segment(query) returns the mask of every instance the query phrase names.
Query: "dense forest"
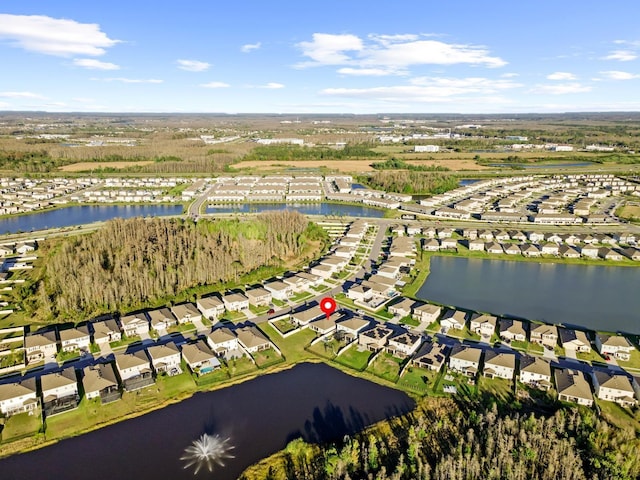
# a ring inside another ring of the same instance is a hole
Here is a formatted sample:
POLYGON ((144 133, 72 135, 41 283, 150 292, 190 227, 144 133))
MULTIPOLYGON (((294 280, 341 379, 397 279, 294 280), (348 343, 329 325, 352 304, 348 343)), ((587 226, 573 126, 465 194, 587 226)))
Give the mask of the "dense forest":
POLYGON ((446 399, 426 398, 412 414, 379 424, 364 432, 329 445, 310 444, 301 439, 294 440, 285 449, 244 472, 242 480, 276 480, 293 479, 326 480, 370 479, 381 480, 527 480, 531 479, 548 480, 628 480, 638 478, 640 471, 640 441, 632 429, 622 430, 608 424, 590 409, 560 408, 548 417, 514 411, 500 412, 495 402, 488 407, 446 399))
POLYGON ((399 170, 404 169, 404 170, 428 172, 433 171, 440 172, 449 171, 450 169, 446 167, 437 165, 416 165, 408 163, 406 161, 393 157, 383 162, 376 162, 371 164, 371 167, 376 170, 399 170))
POLYGON ((299 213, 292 211, 262 213, 253 221, 230 220, 200 221, 196 222, 182 219, 141 218, 112 220, 93 234, 73 237, 51 247, 44 274, 36 296, 39 310, 59 318, 79 316, 125 308, 159 300, 199 285, 211 285, 238 280, 242 275, 264 266, 282 266, 289 261, 300 261, 302 253, 317 254, 317 247, 311 253, 307 247, 312 243, 319 248, 324 232, 299 213))
POLYGON ((370 149, 374 146, 367 144, 348 144, 340 149, 334 149, 326 147, 307 147, 295 145, 283 145, 257 146, 240 160, 245 161, 250 160, 273 161, 314 160, 338 160, 359 158, 378 157, 383 155, 370 149))
POLYGON ((411 194, 434 194, 443 193, 458 187, 458 179, 454 176, 445 173, 429 172, 405 171, 392 170, 394 171, 378 171, 369 176, 358 176, 358 181, 367 185, 372 188, 385 190, 391 192, 411 194))

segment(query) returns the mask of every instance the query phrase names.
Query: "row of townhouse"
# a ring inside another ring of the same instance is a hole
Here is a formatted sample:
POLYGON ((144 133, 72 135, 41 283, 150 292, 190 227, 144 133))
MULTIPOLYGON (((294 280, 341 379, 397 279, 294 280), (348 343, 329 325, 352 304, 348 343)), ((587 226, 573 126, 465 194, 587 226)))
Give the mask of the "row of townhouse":
POLYGON ((83 391, 87 399, 99 398, 103 404, 120 399, 122 391, 134 391, 153 384, 157 375, 165 373, 171 375, 182 373, 180 362, 184 361, 191 371, 197 375, 203 375, 220 368, 221 364, 218 357, 229 353, 235 356, 247 355, 274 347, 267 336, 255 326, 250 325, 233 329, 221 328, 212 331, 206 338, 179 346, 172 342, 158 344, 133 352, 115 354, 113 363, 95 363, 77 371, 72 365, 59 371, 43 374, 38 377, 23 378, 0 385, 0 413, 5 416, 28 412, 35 413, 40 405, 46 417, 78 407, 80 400, 80 392, 83 391))
MULTIPOLYGON (((463 241, 470 251, 482 251, 493 254, 521 255, 527 257, 553 256, 567 258, 585 258, 594 259, 599 258, 608 260, 621 261, 625 257, 635 261, 640 261, 640 249, 629 247, 622 249, 615 249, 604 246, 588 245, 577 247, 549 242, 544 244, 525 243, 521 244, 511 243, 486 242, 480 239, 463 241)), ((438 240, 433 239, 424 241, 423 249, 427 251, 450 250, 457 250, 458 242, 452 239, 438 240)))

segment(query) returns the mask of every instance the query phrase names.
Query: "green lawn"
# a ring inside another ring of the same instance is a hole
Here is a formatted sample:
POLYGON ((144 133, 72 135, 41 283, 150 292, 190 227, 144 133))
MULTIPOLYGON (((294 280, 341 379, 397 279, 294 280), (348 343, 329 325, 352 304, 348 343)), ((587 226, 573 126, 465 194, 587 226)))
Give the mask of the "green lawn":
POLYGON ((19 350, 21 351, 11 353, 7 355, 0 356, 0 368, 11 367, 17 365, 24 365, 24 350, 19 350))
POLYGON ((336 355, 338 351, 346 345, 346 342, 337 340, 331 337, 327 340, 318 342, 309 348, 309 350, 321 356, 333 359, 336 355))
POLYGON ((634 348, 631 352, 630 361, 623 361, 619 360, 617 361, 620 367, 625 368, 636 369, 640 369, 640 352, 634 348))
POLYGON ((137 336, 127 337, 123 335, 121 340, 113 342, 109 344, 112 349, 119 349, 117 348, 125 347, 132 343, 139 342, 141 341, 141 337, 137 336))
POLYGON ((479 391, 486 394, 495 399, 500 403, 508 404, 513 401, 514 383, 511 381, 500 378, 489 379, 491 378, 479 377, 478 384, 479 391))
POLYGON ((267 306, 263 306, 257 307, 258 306, 249 305, 249 310, 255 315, 260 316, 267 313, 271 307, 267 306))
POLYGON ((42 419, 39 412, 35 415, 29 415, 28 413, 24 413, 12 416, 7 419, 1 433, 2 442, 7 442, 25 437, 30 436, 40 431, 42 427, 42 419))
POLYGON ((640 429, 640 420, 637 408, 634 412, 613 402, 600 400, 596 398, 595 400, 598 406, 600 407, 601 415, 617 427, 628 431, 635 436, 640 429))
POLYGON ((227 320, 235 323, 238 322, 242 322, 246 320, 248 320, 247 319, 246 315, 242 312, 238 311, 233 311, 231 312, 227 311, 221 318, 221 320, 227 320))
POLYGON ((66 352, 60 351, 56 356, 56 358, 59 363, 63 363, 68 361, 70 360, 79 359, 80 355, 80 351, 78 350, 72 350, 74 351, 66 352))
POLYGON ((399 323, 402 325, 407 325, 411 326, 416 327, 420 325, 420 321, 416 319, 415 319, 410 315, 409 315, 402 318, 399 323))
POLYGON ((591 351, 587 353, 585 352, 576 352, 576 356, 578 360, 590 362, 597 362, 604 363, 605 360, 595 349, 591 349, 591 351))
POLYGON ((263 331, 278 348, 290 363, 295 363, 310 359, 318 358, 304 348, 316 337, 316 333, 306 328, 286 338, 282 338, 277 334, 272 326, 267 323, 260 324, 260 327, 263 331))
POLYGON ((402 376, 398 381, 398 385, 418 392, 424 395, 429 390, 433 389, 439 374, 439 372, 413 366, 411 366, 406 368, 402 376))
POLYGON ((279 363, 284 361, 283 357, 276 352, 273 348, 269 348, 269 349, 257 352, 252 355, 258 367, 263 368, 267 367, 274 364, 279 363))
POLYGON ((337 356, 336 361, 344 365, 352 368, 358 370, 364 370, 369 360, 374 353, 366 349, 360 352, 357 345, 353 345, 338 357, 337 356))
POLYGON ((403 360, 393 356, 385 352, 381 352, 367 370, 377 376, 395 383, 399 378, 400 369, 403 360))
POLYGON ((304 291, 306 292, 301 292, 291 297, 291 300, 297 303, 313 296, 311 293, 304 291))
POLYGON ((289 318, 283 318, 285 319, 280 319, 272 322, 272 324, 280 333, 285 334, 296 329, 297 325, 289 318))

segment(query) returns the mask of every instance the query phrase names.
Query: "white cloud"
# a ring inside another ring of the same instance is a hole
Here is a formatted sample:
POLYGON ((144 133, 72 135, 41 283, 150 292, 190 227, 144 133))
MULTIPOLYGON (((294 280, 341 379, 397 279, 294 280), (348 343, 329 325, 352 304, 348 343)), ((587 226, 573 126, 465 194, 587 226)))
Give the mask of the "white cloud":
POLYGON ((24 91, 22 92, 14 92, 8 91, 10 92, 0 92, 0 98, 21 98, 40 99, 44 99, 45 97, 41 95, 31 92, 24 91))
POLYGON ((321 95, 371 99, 388 102, 403 102, 407 101, 422 102, 449 102, 472 99, 474 101, 482 101, 482 97, 504 99, 495 95, 505 90, 521 87, 523 85, 507 80, 497 80, 481 77, 459 78, 429 77, 418 77, 410 80, 409 84, 404 85, 386 86, 367 88, 328 88, 321 91, 321 95))
POLYGON ((208 83, 202 84, 200 84, 200 87, 216 89, 214 88, 226 88, 230 87, 230 85, 224 82, 218 81, 213 81, 208 83))
POLYGON ((635 52, 628 50, 617 50, 612 52, 608 55, 602 58, 606 60, 629 61, 634 60, 639 57, 635 52))
POLYGON ((163 83, 163 80, 157 79, 135 79, 119 77, 112 77, 110 78, 92 78, 91 80, 97 81, 114 82, 119 82, 133 84, 159 84, 163 83))
POLYGON ((544 94, 559 95, 577 93, 582 93, 591 91, 592 87, 575 82, 573 83, 569 83, 546 85, 537 85, 529 91, 529 93, 544 94))
POLYGON ((519 74, 517 73, 512 72, 510 73, 505 73, 501 75, 499 75, 503 78, 514 78, 519 76, 519 74))
POLYGON ((640 75, 622 71, 601 71, 600 74, 607 79, 612 80, 629 80, 633 79, 640 78, 640 75))
POLYGON ((576 78, 577 77, 573 74, 568 72, 555 72, 546 76, 547 79, 552 80, 575 80, 576 78))
POLYGON ((274 82, 270 82, 268 83, 260 86, 257 88, 272 89, 280 89, 286 87, 283 84, 274 82))
POLYGON ((94 59, 83 59, 77 58, 73 60, 73 65, 89 69, 106 70, 119 70, 120 66, 112 63, 106 62, 102 62, 98 60, 94 59))
POLYGON ((209 63, 201 61, 195 60, 190 60, 180 59, 177 60, 178 68, 184 70, 194 72, 200 72, 208 70, 212 66, 209 63))
POLYGON ((108 48, 113 46, 120 41, 111 39, 101 30, 99 24, 86 24, 67 19, 60 19, 38 15, 22 15, 0 14, 0 39, 6 39, 13 45, 24 49, 50 55, 62 56, 81 55, 99 56, 104 54, 108 48))
POLYGON ((312 42, 300 42, 297 46, 301 49, 304 56, 309 57, 311 61, 300 63, 295 67, 302 68, 315 66, 342 65, 352 70, 346 70, 346 74, 356 74, 357 70, 370 71, 380 75, 385 70, 389 75, 406 73, 406 69, 414 65, 447 65, 460 64, 483 65, 487 67, 500 67, 508 64, 503 59, 489 55, 488 50, 481 46, 462 44, 451 44, 436 40, 425 40, 423 35, 369 35, 366 42, 354 35, 344 34, 339 35, 320 33, 314 33, 312 42))
POLYGON ((261 42, 258 42, 254 44, 246 44, 241 47, 241 51, 244 53, 249 53, 254 50, 260 49, 261 47, 261 42))
POLYGON ((360 68, 345 67, 338 69, 338 73, 342 75, 357 76, 378 76, 401 75, 406 75, 408 72, 400 70, 396 71, 382 68, 360 68))

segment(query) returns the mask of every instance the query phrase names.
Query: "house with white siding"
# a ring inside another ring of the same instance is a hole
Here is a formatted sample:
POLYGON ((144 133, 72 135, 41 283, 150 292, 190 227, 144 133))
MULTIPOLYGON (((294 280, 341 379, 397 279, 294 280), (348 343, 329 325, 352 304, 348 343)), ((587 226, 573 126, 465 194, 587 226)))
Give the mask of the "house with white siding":
POLYGON ((260 287, 248 289, 244 292, 250 304, 256 307, 265 306, 269 306, 272 301, 272 294, 267 289, 260 287))
POLYGON ((448 347, 444 344, 429 342, 424 342, 411 361, 413 365, 435 371, 440 371, 447 358, 448 347))
POLYGON ((154 383, 151 366, 148 358, 143 349, 133 353, 115 353, 115 364, 120 378, 124 386, 125 390, 130 391, 145 387, 154 383))
POLYGON ((171 309, 179 324, 183 324, 194 321, 202 319, 202 316, 196 305, 190 302, 174 305, 171 309))
POLYGON ((141 312, 133 314, 125 315, 120 317, 120 321, 124 334, 129 337, 143 334, 148 333, 149 329, 149 323, 147 318, 144 312, 141 312))
POLYGON ((470 377, 475 377, 479 370, 481 358, 483 353, 481 349, 472 347, 466 345, 456 344, 453 348, 449 357, 449 368, 454 371, 470 377))
POLYGON ((412 318, 416 319, 422 323, 430 324, 436 321, 439 317, 442 311, 442 307, 436 305, 430 304, 419 304, 413 307, 412 314, 412 318))
POLYGON ((40 377, 42 397, 42 407, 44 412, 47 417, 73 409, 77 407, 80 399, 78 391, 78 380, 74 367, 69 367, 59 372, 45 374, 40 377))
POLYGON ((549 361, 541 357, 523 354, 520 358, 520 382, 534 388, 544 390, 548 390, 552 387, 551 378, 551 367, 549 361))
POLYGON ((624 407, 632 407, 637 405, 636 393, 629 378, 625 374, 608 371, 596 370, 592 374, 593 383, 596 395, 599 399, 614 402, 624 407))
POLYGON ((183 345, 181 353, 182 357, 192 372, 200 376, 211 372, 217 369, 221 368, 221 364, 213 351, 209 347, 206 342, 202 340, 198 340, 197 342, 183 345))
POLYGON ((248 354, 260 352, 258 351, 266 350, 272 347, 271 343, 266 335, 264 335, 256 326, 247 326, 237 329, 238 343, 248 354))
POLYGON ((584 331, 565 328, 560 328, 558 329, 561 346, 566 350, 572 350, 575 352, 583 352, 587 353, 591 351, 591 344, 584 331))
POLYGON ((282 301, 286 301, 293 293, 293 288, 291 285, 279 280, 264 283, 264 289, 268 291, 271 295, 273 299, 276 299, 282 301))
POLYGON ((336 332, 340 333, 348 341, 353 341, 357 339, 360 332, 362 331, 370 325, 370 322, 361 317, 356 316, 345 320, 340 321, 336 323, 336 332))
POLYGON ((54 359, 58 351, 58 344, 55 331, 51 330, 49 331, 45 331, 25 336, 25 352, 27 365, 40 362, 54 359))
POLYGON ((466 321, 466 313, 462 311, 458 310, 447 310, 443 316, 440 321, 441 327, 446 330, 451 329, 455 329, 460 330, 464 329, 466 321))
POLYGON ((595 341, 596 347, 600 354, 614 356, 617 360, 627 361, 631 358, 631 353, 635 348, 627 338, 623 336, 602 334, 598 332, 595 336, 595 341))
POLYGON ((234 331, 226 327, 221 327, 213 330, 207 337, 207 342, 216 355, 224 355, 229 352, 239 349, 238 338, 234 331))
POLYGON ((211 295, 204 297, 200 298, 196 301, 196 305, 198 309, 202 314, 206 318, 212 320, 216 319, 224 314, 225 306, 221 298, 216 295, 211 295))
POLYGON ((490 378, 501 378, 513 381, 515 373, 515 364, 516 358, 514 353, 500 353, 493 350, 487 350, 485 353, 484 359, 483 376, 490 378))
POLYGON ((28 412, 35 412, 38 407, 38 401, 36 383, 36 378, 30 378, 17 382, 0 384, 0 412, 7 417, 13 415, 28 412))
POLYGON ((386 351, 392 355, 401 358, 405 358, 414 354, 419 348, 423 340, 422 335, 407 331, 403 331, 388 338, 386 347, 386 351))
POLYGON ((122 340, 121 339, 122 335, 119 325, 115 319, 109 319, 92 323, 93 335, 94 342, 97 345, 101 345, 122 340))
POLYGON ((169 308, 164 307, 159 309, 151 310, 146 312, 150 322, 151 328, 156 331, 162 330, 166 330, 172 326, 177 325, 177 320, 169 308))
POLYGON ((174 369, 180 369, 181 357, 179 348, 173 342, 169 342, 162 345, 155 345, 147 348, 147 352, 154 370, 155 370, 156 374, 165 373, 170 373, 174 369))
POLYGON ((499 337, 504 340, 513 341, 519 341, 523 342, 526 341, 526 331, 523 322, 518 320, 512 319, 501 319, 499 322, 499 337))
POLYGON ((559 400, 562 401, 576 403, 580 405, 591 406, 593 403, 593 397, 591 389, 583 372, 578 370, 564 369, 555 369, 555 382, 559 400))
POLYGON ((483 337, 490 337, 494 334, 497 323, 497 317, 491 315, 485 314, 472 314, 470 321, 470 330, 475 333, 483 337))
POLYGON ((552 348, 557 345, 558 337, 558 333, 556 325, 540 324, 532 323, 530 327, 530 342, 535 343, 552 348))
POLYGON ((58 331, 60 339, 61 347, 62 352, 71 352, 77 350, 84 352, 88 352, 90 347, 91 340, 88 327, 86 326, 81 326, 77 328, 70 328, 58 331))

